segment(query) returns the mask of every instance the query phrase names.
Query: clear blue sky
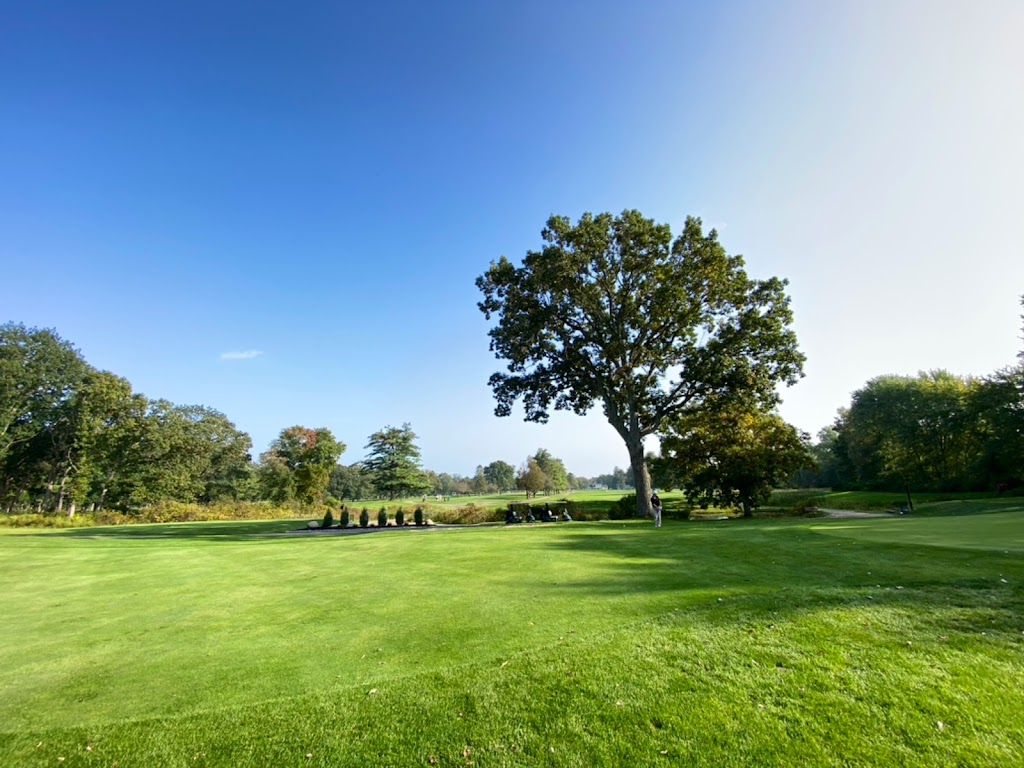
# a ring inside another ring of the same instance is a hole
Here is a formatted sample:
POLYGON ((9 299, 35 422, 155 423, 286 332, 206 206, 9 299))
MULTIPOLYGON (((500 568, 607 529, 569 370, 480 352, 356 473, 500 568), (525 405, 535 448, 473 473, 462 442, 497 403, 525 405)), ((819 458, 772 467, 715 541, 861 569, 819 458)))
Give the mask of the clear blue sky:
POLYGON ((287 425, 326 426, 350 447, 342 461, 360 459, 370 432, 411 421, 430 469, 466 474, 496 458, 517 464, 542 445, 584 476, 628 465, 625 448, 600 416, 559 415, 546 427, 495 417, 486 378, 500 364, 490 355, 473 279, 501 254, 516 259, 538 244, 547 215, 636 208, 677 228, 689 213, 718 228, 726 249, 746 256, 751 274, 789 277, 807 377, 784 394, 783 416, 814 433, 872 376, 940 368, 980 375, 1012 363, 1021 343, 1018 296, 1024 292, 1021 217, 1024 207, 1024 5, 1018 2, 760 2, 271 3, 247 2, 49 2, 5 4, 0 19, 0 319, 55 328, 95 365, 125 376, 145 395, 218 408, 252 436, 257 454, 287 425))

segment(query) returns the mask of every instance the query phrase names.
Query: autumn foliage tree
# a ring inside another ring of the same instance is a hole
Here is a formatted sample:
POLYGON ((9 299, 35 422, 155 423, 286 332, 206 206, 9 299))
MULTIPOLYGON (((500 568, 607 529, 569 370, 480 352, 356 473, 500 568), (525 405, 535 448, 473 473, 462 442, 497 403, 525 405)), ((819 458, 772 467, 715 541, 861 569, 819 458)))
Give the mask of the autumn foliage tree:
POLYGON ((331 474, 346 446, 335 439, 330 430, 324 428, 314 429, 298 426, 284 429, 272 443, 269 450, 261 456, 261 472, 267 497, 279 502, 295 499, 303 503, 314 503, 322 500, 329 483, 331 474))
POLYGON ((551 482, 534 457, 529 457, 526 462, 522 467, 516 478, 516 484, 518 488, 525 491, 528 497, 535 496, 540 492, 544 490, 546 485, 551 482))

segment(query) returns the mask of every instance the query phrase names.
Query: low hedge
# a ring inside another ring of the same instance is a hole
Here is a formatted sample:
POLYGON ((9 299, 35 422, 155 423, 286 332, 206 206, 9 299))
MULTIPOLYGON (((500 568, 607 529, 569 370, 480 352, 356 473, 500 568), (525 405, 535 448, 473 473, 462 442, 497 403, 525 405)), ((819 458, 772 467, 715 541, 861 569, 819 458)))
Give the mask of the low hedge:
POLYGON ((75 528, 102 525, 114 525, 186 522, 310 518, 322 518, 327 510, 324 506, 275 505, 265 502, 222 502, 209 505, 171 501, 164 501, 129 512, 107 511, 77 513, 74 518, 69 518, 64 514, 0 514, 0 526, 15 527, 75 528))

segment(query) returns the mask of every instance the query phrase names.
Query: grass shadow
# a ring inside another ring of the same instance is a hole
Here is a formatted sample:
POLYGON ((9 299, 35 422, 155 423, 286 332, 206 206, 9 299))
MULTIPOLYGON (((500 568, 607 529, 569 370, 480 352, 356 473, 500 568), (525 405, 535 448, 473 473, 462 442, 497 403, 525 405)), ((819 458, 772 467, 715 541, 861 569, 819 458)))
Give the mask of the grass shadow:
POLYGON ((957 632, 973 629, 1020 635, 1019 617, 1024 614, 1024 561, 1019 552, 990 549, 965 549, 921 544, 884 542, 828 536, 811 529, 805 520, 737 521, 717 524, 670 523, 661 529, 638 530, 639 524, 620 524, 621 532, 578 529, 573 535, 551 540, 548 546, 562 557, 581 555, 599 558, 604 564, 599 576, 545 586, 597 597, 616 597, 638 592, 664 596, 666 601, 713 622, 734 623, 837 608, 858 609, 900 608, 909 611, 928 610, 933 617, 956 614, 957 632))

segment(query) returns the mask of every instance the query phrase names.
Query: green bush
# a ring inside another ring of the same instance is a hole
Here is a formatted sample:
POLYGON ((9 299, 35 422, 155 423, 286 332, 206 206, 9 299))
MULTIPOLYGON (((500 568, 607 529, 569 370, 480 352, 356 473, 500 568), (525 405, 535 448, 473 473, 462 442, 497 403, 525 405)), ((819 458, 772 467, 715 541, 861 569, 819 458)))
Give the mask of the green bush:
POLYGON ((397 526, 401 527, 405 525, 405 515, 404 510, 400 507, 397 511, 395 517, 395 522, 397 526))
POLYGON ((414 519, 415 525, 420 526, 424 525, 424 513, 422 507, 417 507, 414 512, 414 519))
POLYGON ((360 527, 364 528, 368 527, 369 523, 369 514, 368 510, 365 506, 361 511, 359 521, 360 527))
POLYGON ((388 518, 386 507, 382 507, 379 511, 377 517, 377 526, 382 528, 387 526, 388 518))
POLYGON ((634 493, 620 498, 609 510, 609 518, 613 520, 635 519, 636 514, 637 495, 634 493))
POLYGON ((673 498, 663 499, 663 519, 686 520, 691 519, 692 507, 690 503, 684 498, 677 497, 673 498))
POLYGON ((340 528, 348 528, 350 523, 350 514, 347 508, 342 507, 340 522, 340 528))
POLYGON ((332 510, 328 509, 325 514, 322 520, 321 525, 322 528, 332 528, 334 525, 334 518, 332 510))

